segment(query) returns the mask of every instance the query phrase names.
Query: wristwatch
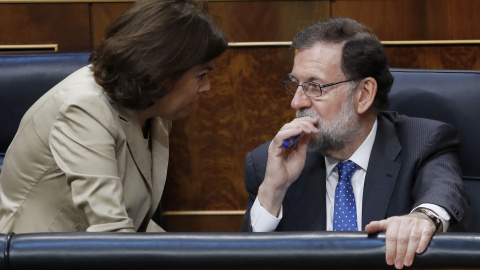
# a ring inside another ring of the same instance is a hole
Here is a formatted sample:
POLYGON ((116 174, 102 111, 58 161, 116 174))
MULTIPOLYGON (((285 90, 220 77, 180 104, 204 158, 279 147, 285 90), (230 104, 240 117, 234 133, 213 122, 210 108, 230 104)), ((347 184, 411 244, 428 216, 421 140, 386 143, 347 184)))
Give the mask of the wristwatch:
POLYGON ((439 218, 435 212, 431 210, 426 208, 421 207, 416 209, 415 208, 415 212, 420 212, 424 214, 428 217, 434 222, 436 229, 437 231, 438 229, 442 223, 441 219, 439 218))

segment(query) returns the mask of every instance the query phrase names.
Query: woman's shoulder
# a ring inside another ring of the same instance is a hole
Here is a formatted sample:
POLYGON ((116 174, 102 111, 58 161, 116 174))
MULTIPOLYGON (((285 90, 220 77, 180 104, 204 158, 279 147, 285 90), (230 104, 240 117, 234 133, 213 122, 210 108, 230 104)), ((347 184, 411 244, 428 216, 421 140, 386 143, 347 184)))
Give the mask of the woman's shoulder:
POLYGON ((96 83, 92 72, 89 66, 85 66, 71 74, 57 85, 53 88, 59 88, 59 90, 67 93, 69 97, 84 96, 93 95, 101 97, 105 96, 103 89, 100 85, 96 83))
POLYGON ((88 108, 91 110, 103 110, 107 109, 113 113, 115 113, 115 109, 113 107, 113 102, 110 101, 103 89, 100 85, 96 83, 89 65, 78 70, 70 75, 58 84, 51 90, 54 99, 61 103, 63 107, 68 106, 75 106, 88 108))

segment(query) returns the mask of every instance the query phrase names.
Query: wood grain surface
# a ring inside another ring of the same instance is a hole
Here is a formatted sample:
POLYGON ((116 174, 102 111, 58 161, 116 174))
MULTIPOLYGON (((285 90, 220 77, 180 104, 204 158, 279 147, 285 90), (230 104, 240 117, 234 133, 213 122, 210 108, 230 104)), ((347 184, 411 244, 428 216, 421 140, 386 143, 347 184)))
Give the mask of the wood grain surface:
POLYGON ((91 23, 91 48, 94 49, 97 47, 104 38, 106 29, 109 23, 132 5, 132 3, 95 3, 90 5, 91 23))
POLYGON ((174 122, 171 137, 171 154, 166 187, 163 198, 165 210, 241 210, 246 208, 247 195, 243 186, 243 168, 246 154, 257 146, 271 139, 282 125, 294 118, 294 112, 290 107, 290 98, 284 92, 282 82, 291 70, 293 55, 288 47, 282 48, 239 48, 229 49, 217 62, 211 74, 211 90, 200 98, 198 106, 192 110, 186 119, 174 122))
POLYGON ((476 39, 480 39, 480 31, 477 30, 480 25, 480 16, 478 16, 478 10, 480 10, 480 1, 476 0, 362 0, 336 0, 331 2, 332 11, 331 16, 348 17, 355 19, 373 28, 378 36, 382 40, 413 40, 476 39))
POLYGON ((44 44, 58 44, 59 51, 75 51, 88 50, 90 46, 89 13, 87 3, 81 3, 77 4, 73 3, 64 4, 0 4, 0 45, 21 45, 44 44))
POLYGON ((314 1, 243 1, 209 2, 209 12, 217 17, 216 21, 228 37, 231 42, 268 41, 291 41, 296 34, 305 26, 321 19, 328 18, 330 14, 330 4, 329 0, 318 0, 314 1))

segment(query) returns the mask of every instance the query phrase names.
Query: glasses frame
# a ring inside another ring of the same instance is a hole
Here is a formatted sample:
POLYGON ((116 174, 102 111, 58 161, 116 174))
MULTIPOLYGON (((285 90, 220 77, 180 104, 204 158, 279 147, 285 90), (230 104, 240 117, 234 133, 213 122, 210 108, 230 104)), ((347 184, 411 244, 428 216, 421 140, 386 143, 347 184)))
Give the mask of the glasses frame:
POLYGON ((347 79, 349 80, 339 81, 341 82, 330 83, 323 85, 320 84, 315 82, 305 82, 301 83, 291 80, 285 80, 283 83, 284 86, 288 95, 294 96, 296 92, 297 91, 293 92, 287 87, 286 83, 293 83, 297 85, 297 89, 296 87, 297 90, 299 86, 301 86, 304 94, 308 97, 312 97, 312 98, 316 97, 320 97, 323 93, 323 88, 340 84, 345 82, 354 81, 354 79, 347 79), (312 96, 307 94, 305 89, 304 84, 312 84, 318 86, 320 89, 320 93, 321 94, 312 96))

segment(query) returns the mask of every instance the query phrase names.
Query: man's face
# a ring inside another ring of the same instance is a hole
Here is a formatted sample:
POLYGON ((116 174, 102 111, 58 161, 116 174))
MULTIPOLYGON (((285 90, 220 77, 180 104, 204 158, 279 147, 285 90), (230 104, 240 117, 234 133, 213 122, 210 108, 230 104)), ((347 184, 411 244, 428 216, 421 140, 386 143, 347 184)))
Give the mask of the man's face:
MULTIPOLYGON (((305 96, 300 86, 291 102, 291 107, 297 110, 297 117, 310 116, 319 119, 319 133, 312 137, 309 146, 310 150, 319 151, 324 155, 328 155, 333 151, 337 151, 341 150, 354 139, 359 127, 358 117, 355 107, 353 91, 348 91, 353 83, 343 83, 321 89, 323 92, 320 97, 313 98, 305 96)), ((342 81, 347 79, 341 69, 341 62, 342 44, 325 44, 319 43, 308 49, 299 50, 295 56, 294 65, 291 75, 291 79, 301 83, 306 82, 316 82, 322 85, 330 83, 342 81)))

